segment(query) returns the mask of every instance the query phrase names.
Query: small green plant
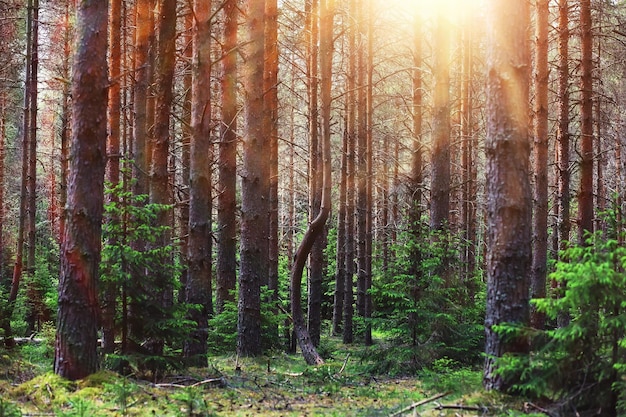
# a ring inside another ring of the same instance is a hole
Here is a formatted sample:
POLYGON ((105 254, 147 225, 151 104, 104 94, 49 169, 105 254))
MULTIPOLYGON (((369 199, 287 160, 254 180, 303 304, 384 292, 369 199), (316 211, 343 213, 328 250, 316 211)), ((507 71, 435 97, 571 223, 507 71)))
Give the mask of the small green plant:
POLYGON ((100 415, 97 411, 97 408, 94 403, 86 399, 82 398, 76 398, 68 401, 71 409, 65 410, 56 409, 55 413, 56 415, 62 417, 96 417, 100 415))
POLYGON ((1 398, 0 399, 0 417, 20 417, 23 415, 22 414, 18 407, 12 403, 1 398))
POLYGON ((181 403, 185 407, 181 409, 182 415, 189 417, 199 416, 204 417, 209 417, 214 415, 211 410, 206 400, 202 395, 202 391, 199 387, 189 386, 173 394, 172 398, 181 403))
POLYGON ((118 407, 121 415, 126 417, 128 414, 128 409, 134 405, 132 401, 134 395, 138 390, 138 386, 126 378, 122 378, 121 381, 117 381, 112 384, 104 383, 105 392, 106 392, 112 395, 114 401, 118 407))

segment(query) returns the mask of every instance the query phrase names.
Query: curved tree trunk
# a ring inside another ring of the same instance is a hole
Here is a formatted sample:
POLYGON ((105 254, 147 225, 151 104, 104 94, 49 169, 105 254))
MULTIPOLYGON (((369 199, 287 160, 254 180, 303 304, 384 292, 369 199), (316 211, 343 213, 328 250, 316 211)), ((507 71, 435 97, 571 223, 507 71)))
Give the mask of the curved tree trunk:
POLYGON ((314 347, 305 324, 301 306, 301 285, 302 273, 308 256, 316 240, 323 234, 325 225, 331 210, 331 161, 330 138, 330 125, 333 40, 333 26, 334 0, 321 0, 321 15, 320 58, 321 78, 322 150, 323 182, 321 203, 317 217, 311 222, 297 251, 291 273, 291 307, 296 337, 306 362, 310 364, 322 364, 323 360, 314 347))

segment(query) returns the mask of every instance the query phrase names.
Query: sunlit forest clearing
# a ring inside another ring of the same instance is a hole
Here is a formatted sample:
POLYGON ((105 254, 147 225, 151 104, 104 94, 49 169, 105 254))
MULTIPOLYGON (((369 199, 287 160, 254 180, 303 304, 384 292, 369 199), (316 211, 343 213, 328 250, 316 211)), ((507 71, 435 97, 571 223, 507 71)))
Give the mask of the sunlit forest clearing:
POLYGON ((25 415, 94 416, 400 416, 479 415, 616 416, 626 414, 626 252, 623 211, 626 72, 626 2, 617 0, 7 0, 0 2, 0 417, 25 415))

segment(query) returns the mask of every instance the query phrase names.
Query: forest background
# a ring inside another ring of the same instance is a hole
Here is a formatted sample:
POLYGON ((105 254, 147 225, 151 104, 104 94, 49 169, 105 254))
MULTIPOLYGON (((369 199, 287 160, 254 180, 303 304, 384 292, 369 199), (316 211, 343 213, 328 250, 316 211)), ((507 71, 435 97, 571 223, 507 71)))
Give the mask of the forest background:
POLYGON ((295 351, 298 344, 307 364, 324 364, 324 344, 340 336, 342 344, 378 345, 372 354, 380 372, 415 372, 445 363, 450 367, 483 367, 483 386, 587 410, 606 410, 615 416, 622 404, 624 329, 623 179, 625 2, 613 0, 464 1, 460 2, 323 0, 177 2, 173 0, 97 1, 1 0, 0 139, 0 325, 7 350, 14 348, 14 340, 55 328, 54 372, 71 380, 84 378, 103 367, 158 378, 181 366, 207 366, 211 355, 233 352, 244 358, 278 350, 295 351))

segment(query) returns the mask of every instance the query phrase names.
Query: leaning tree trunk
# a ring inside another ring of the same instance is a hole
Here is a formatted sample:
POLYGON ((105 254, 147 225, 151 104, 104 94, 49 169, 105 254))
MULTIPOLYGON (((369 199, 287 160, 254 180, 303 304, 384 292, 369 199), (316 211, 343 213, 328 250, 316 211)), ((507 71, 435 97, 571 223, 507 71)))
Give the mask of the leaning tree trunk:
POLYGON ((322 170, 323 170, 321 203, 317 217, 311 222, 297 251, 291 273, 291 303, 292 317, 297 340, 307 364, 322 364, 323 360, 316 350, 306 327, 301 307, 301 285, 302 273, 308 256, 316 240, 322 236, 326 222, 330 214, 331 208, 331 163, 330 124, 333 42, 333 24, 334 0, 322 0, 320 18, 320 47, 322 136, 321 146, 322 152, 322 170))
POLYGON ((522 326, 529 324, 529 288, 532 262, 531 243, 531 222, 532 200, 529 178, 529 155, 530 151, 528 117, 530 52, 527 28, 529 24, 529 7, 526 0, 492 0, 490 4, 491 20, 488 27, 487 71, 489 75, 487 95, 487 136, 485 145, 487 158, 486 177, 488 234, 487 283, 487 300, 485 326, 486 334, 485 349, 486 357, 483 382, 486 389, 506 390, 515 382, 514 378, 506 381, 497 371, 496 359, 507 353, 523 354, 528 351, 527 339, 523 337, 504 337, 493 328, 503 323, 516 323, 522 326))
POLYGON ((77 4, 77 47, 72 74, 73 122, 66 228, 61 247, 61 271, 59 283, 58 314, 54 367, 55 372, 65 378, 72 380, 80 379, 96 371, 98 367, 97 342, 98 317, 99 311, 97 297, 98 265, 100 259, 101 231, 104 197, 104 178, 106 162, 108 62, 106 58, 108 9, 106 1, 85 0, 77 4))

